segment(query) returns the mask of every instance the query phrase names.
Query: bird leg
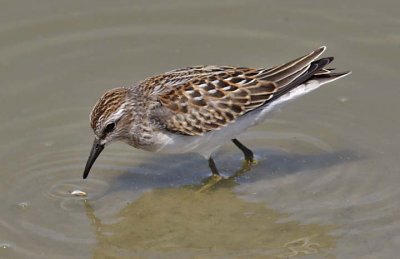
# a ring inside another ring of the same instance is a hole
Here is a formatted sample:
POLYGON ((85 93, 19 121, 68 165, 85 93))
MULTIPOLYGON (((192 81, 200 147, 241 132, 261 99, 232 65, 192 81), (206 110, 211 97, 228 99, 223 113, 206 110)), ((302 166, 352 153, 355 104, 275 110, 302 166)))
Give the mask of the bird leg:
POLYGON ((229 186, 231 187, 237 185, 236 178, 239 177, 250 170, 253 164, 254 163, 249 161, 250 159, 246 160, 246 163, 243 164, 241 168, 232 175, 226 178, 221 177, 219 174, 214 161, 210 156, 209 160, 209 166, 212 172, 212 175, 204 180, 203 181, 202 186, 196 191, 199 192, 204 192, 217 187, 218 186, 225 186, 225 187, 229 186))
POLYGON ((220 175, 217 169, 214 161, 210 155, 210 158, 208 159, 209 167, 211 170, 212 174, 213 175, 204 180, 202 185, 201 188, 198 189, 197 192, 202 192, 207 190, 213 187, 214 186, 223 179, 220 175))
POLYGON ((243 152, 246 162, 251 163, 255 162, 254 161, 254 156, 252 151, 244 145, 237 139, 232 139, 232 142, 243 152))
POLYGON ((210 158, 208 159, 209 167, 211 170, 213 176, 220 176, 220 175, 217 169, 214 161, 210 155, 210 158))

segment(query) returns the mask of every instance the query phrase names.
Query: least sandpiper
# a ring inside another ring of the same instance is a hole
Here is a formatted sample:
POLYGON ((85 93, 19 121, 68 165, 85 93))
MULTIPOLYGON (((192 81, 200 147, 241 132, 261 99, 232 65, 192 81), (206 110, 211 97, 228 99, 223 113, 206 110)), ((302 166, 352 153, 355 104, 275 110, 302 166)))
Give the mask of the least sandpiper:
POLYGON ((174 70, 161 75, 151 77, 131 87, 122 87, 109 90, 97 101, 90 115, 90 123, 95 135, 94 141, 83 175, 83 179, 87 177, 93 164, 106 145, 114 141, 122 141, 136 148, 158 153, 178 153, 197 152, 207 159, 213 175, 219 175, 212 154, 230 139, 243 153, 246 161, 253 162, 253 152, 239 141, 236 137, 248 128, 264 120, 267 114, 278 106, 315 89, 322 85, 348 75, 350 72, 336 73, 333 69, 325 67, 332 62, 333 57, 317 59, 325 50, 324 46, 304 56, 284 64, 270 68, 255 68, 223 66, 197 66, 174 70))

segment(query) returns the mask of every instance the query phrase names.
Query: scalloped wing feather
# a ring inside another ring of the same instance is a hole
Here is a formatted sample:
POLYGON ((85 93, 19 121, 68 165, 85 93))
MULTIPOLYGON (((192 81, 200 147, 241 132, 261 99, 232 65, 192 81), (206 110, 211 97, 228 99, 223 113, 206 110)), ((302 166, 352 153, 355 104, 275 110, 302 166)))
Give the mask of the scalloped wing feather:
POLYGON ((166 130, 186 135, 201 135, 207 132, 219 129, 231 123, 244 114, 269 103, 275 95, 279 96, 289 89, 297 86, 299 79, 308 79, 314 75, 326 76, 332 71, 323 67, 313 66, 312 74, 307 75, 313 61, 324 52, 325 47, 321 47, 309 54, 282 65, 267 69, 256 69, 240 67, 218 66, 200 66, 174 70, 159 76, 153 77, 143 81, 140 85, 153 89, 152 94, 158 103, 153 110, 151 116, 157 120, 166 130))

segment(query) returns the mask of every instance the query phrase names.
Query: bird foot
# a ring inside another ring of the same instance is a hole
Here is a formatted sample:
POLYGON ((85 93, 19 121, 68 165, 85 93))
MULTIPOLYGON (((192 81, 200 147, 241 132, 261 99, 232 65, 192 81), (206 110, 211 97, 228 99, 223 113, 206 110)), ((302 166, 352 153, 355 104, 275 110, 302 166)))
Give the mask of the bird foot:
POLYGON ((219 175, 214 174, 204 180, 202 185, 197 191, 198 193, 203 192, 212 188, 221 181, 226 179, 219 175))

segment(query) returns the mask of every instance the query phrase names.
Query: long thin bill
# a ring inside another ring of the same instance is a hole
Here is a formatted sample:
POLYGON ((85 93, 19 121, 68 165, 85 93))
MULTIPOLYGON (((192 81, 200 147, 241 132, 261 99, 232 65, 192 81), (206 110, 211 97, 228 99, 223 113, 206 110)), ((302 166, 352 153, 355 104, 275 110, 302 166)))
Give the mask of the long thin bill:
POLYGON ((89 173, 92 166, 96 160, 97 158, 104 148, 104 147, 105 146, 100 144, 100 140, 96 139, 95 139, 93 143, 91 151, 87 161, 83 175, 83 179, 86 179, 89 173))

